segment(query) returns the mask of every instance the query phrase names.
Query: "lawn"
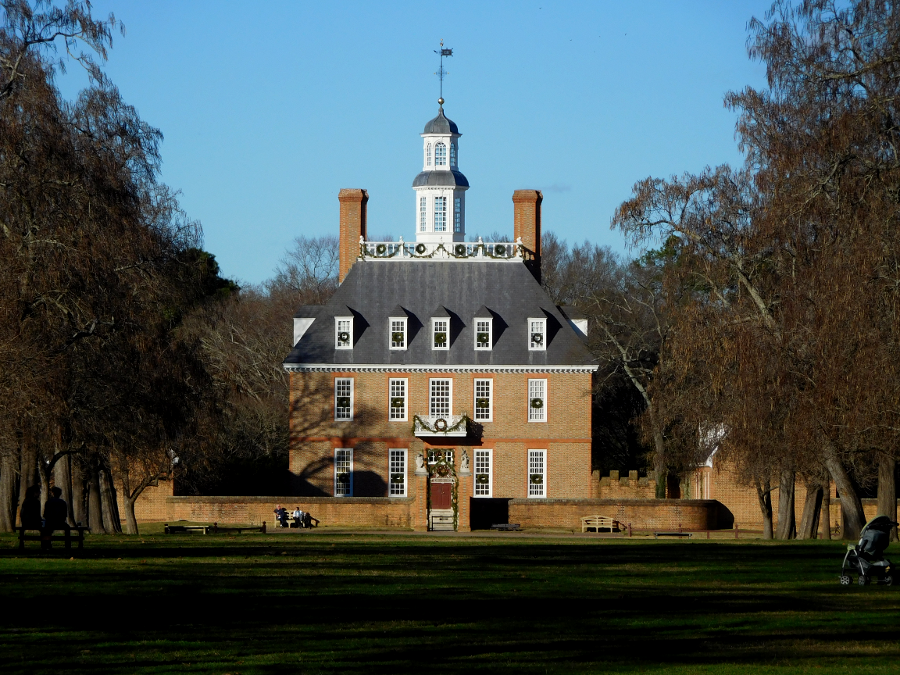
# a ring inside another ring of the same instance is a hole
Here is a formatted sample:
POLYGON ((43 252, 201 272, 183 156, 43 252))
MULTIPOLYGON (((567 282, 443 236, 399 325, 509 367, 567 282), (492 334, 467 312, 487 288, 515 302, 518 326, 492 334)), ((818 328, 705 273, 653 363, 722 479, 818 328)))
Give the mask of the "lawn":
POLYGON ((299 534, 88 536, 85 550, 73 559, 61 550, 45 555, 32 546, 22 553, 8 534, 0 537, 0 673, 18 673, 463 673, 897 673, 900 669, 900 587, 838 585, 842 542, 670 541, 519 536, 463 537, 329 533, 325 530, 299 534))

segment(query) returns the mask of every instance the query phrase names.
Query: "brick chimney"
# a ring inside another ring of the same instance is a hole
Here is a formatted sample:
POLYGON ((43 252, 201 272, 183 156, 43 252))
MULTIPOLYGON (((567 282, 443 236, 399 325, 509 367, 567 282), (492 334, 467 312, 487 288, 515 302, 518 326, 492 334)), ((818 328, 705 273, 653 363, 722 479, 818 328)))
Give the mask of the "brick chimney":
POLYGON ((359 244, 360 236, 366 237, 367 209, 368 194, 366 190, 360 189, 341 189, 339 194, 340 210, 339 282, 342 283, 350 269, 359 256, 360 249, 359 244))
POLYGON ((542 193, 537 190, 516 190, 513 195, 514 209, 514 239, 521 238, 523 244, 526 249, 526 264, 540 284, 541 278, 541 260, 540 256, 541 238, 541 213, 542 193))

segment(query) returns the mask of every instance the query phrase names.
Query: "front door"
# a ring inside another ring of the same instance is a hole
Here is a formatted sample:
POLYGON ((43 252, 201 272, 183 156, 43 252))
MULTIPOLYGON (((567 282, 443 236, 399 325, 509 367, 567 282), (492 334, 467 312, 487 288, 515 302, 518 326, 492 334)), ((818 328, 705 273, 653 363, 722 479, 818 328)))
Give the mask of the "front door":
POLYGON ((431 482, 431 506, 432 510, 446 510, 452 508, 452 483, 439 482, 441 483, 431 482))

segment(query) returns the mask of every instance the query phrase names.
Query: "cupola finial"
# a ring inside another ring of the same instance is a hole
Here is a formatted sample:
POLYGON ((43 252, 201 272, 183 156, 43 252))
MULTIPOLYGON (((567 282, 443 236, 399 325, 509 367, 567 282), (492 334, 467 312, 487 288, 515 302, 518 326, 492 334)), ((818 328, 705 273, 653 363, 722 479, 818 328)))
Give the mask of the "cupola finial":
POLYGON ((439 70, 435 74, 439 76, 440 82, 440 97, 438 103, 442 106, 444 101, 442 91, 443 77, 449 73, 443 69, 443 59, 445 56, 449 57, 453 55, 453 51, 452 48, 444 48, 443 39, 440 42, 440 50, 435 50, 435 53, 440 55, 440 65, 439 70))

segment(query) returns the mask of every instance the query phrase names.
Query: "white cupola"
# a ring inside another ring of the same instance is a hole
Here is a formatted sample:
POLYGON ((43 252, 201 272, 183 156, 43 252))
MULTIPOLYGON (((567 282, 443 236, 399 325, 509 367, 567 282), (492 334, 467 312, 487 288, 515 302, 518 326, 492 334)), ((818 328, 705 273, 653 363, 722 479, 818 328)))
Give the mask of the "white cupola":
POLYGON ((458 168, 458 140, 461 136, 455 123, 444 116, 443 106, 444 98, 439 98, 439 114, 427 123, 423 132, 423 168, 413 182, 416 198, 416 242, 444 243, 465 241, 465 193, 469 186, 468 181, 458 168))

